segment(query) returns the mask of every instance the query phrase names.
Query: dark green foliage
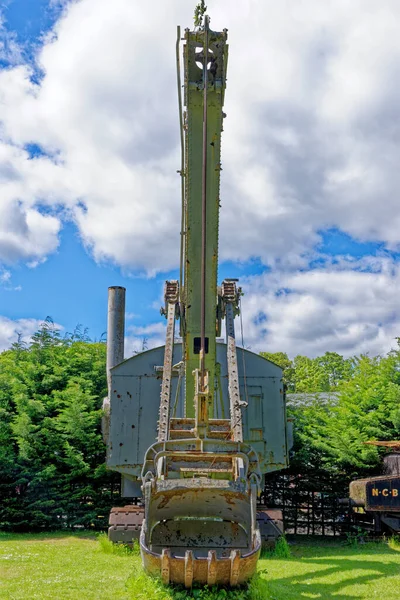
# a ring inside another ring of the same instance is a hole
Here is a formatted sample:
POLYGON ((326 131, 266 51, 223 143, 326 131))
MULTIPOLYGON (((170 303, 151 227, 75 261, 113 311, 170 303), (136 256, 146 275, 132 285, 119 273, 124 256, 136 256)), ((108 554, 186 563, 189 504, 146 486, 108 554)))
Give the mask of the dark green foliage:
MULTIPOLYGON (((27 346, 19 338, 9 350, 0 354, 0 529, 52 529, 77 526, 105 528, 110 507, 119 504, 119 475, 105 471, 105 450, 100 431, 102 401, 106 394, 106 376, 105 371, 106 349, 104 344, 90 342, 86 330, 77 329, 63 338, 48 318, 27 346)), ((396 349, 384 357, 363 356, 347 359, 333 352, 313 359, 298 355, 293 361, 284 353, 262 354, 284 368, 284 380, 289 390, 299 393, 337 392, 329 400, 315 396, 311 402, 299 403, 288 408, 289 416, 294 418, 295 443, 290 470, 292 474, 301 474, 314 482, 326 482, 338 489, 345 489, 350 478, 379 472, 382 449, 363 443, 369 440, 390 440, 400 438, 400 350, 396 349)))
POLYGON ((104 343, 88 343, 87 333, 78 330, 62 339, 49 318, 33 336, 30 346, 22 344, 20 340, 9 350, 0 354, 0 498, 0 527, 7 529, 63 528, 72 526, 105 527, 110 507, 119 500, 118 494, 119 488, 117 475, 107 472, 104 464, 105 450, 100 431, 102 401, 106 393, 105 357, 106 351, 104 343))
POLYGON ((286 353, 280 352, 275 353, 261 352, 261 355, 279 366, 283 369, 283 379, 286 385, 288 392, 303 393, 310 393, 336 391, 342 381, 346 381, 351 378, 354 366, 352 358, 346 360, 340 355, 334 352, 326 352, 323 356, 314 358, 298 355, 292 360, 288 356, 286 353))
POLYGON ((400 351, 391 351, 386 357, 376 357, 362 356, 354 359, 351 379, 343 380, 337 387, 338 395, 337 400, 328 404, 317 403, 303 410, 300 420, 299 436, 304 442, 309 441, 331 471, 340 469, 353 470, 361 475, 379 469, 382 450, 364 443, 370 440, 395 440, 400 438, 400 351))
POLYGON ((371 357, 367 355, 345 359, 335 352, 326 352, 322 357, 310 358, 298 355, 292 361, 285 353, 260 353, 283 368, 283 378, 289 392, 312 395, 288 407, 289 416, 294 418, 295 445, 290 469, 291 473, 302 473, 312 477, 314 481, 325 479, 346 482, 355 477, 379 473, 383 449, 364 443, 370 440, 391 440, 400 438, 400 350, 396 348, 385 356, 371 357), (328 398, 317 393, 336 392, 328 398))
POLYGON ((279 366, 283 369, 283 380, 285 384, 288 391, 294 391, 294 365, 293 361, 289 358, 287 354, 282 352, 271 353, 267 352, 260 352, 260 355, 274 363, 279 366))

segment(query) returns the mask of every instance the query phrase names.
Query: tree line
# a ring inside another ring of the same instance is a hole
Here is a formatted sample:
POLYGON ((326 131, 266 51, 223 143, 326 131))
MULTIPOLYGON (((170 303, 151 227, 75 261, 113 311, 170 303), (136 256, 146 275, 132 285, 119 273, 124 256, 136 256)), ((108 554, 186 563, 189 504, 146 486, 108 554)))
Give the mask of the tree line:
POLYGON ((106 356, 106 344, 90 342, 86 332, 79 329, 63 338, 48 318, 33 336, 29 346, 19 341, 0 356, 0 527, 11 529, 61 528, 70 526, 101 527, 106 526, 110 505, 119 502, 117 475, 106 470, 104 462, 105 452, 100 429, 102 400, 107 394, 105 366, 106 356))
POLYGON ((397 339, 397 347, 384 356, 363 355, 346 358, 334 352, 327 352, 322 356, 314 358, 296 356, 292 361, 285 353, 260 353, 282 367, 284 380, 288 393, 288 412, 295 422, 295 443, 291 466, 292 471, 318 473, 320 477, 329 476, 348 481, 353 478, 380 473, 383 449, 364 443, 371 440, 400 440, 400 347, 397 339), (299 394, 299 401, 290 403, 290 392, 299 394))
MULTIPOLYGON (((63 338, 48 318, 27 344, 19 340, 0 356, 0 529, 19 529, 60 528, 77 526, 101 528, 106 526, 110 508, 120 503, 118 475, 105 469, 105 449, 101 434, 102 402, 107 393, 105 364, 106 348, 104 343, 91 341, 86 332, 79 329, 63 338)), ((288 414, 294 419, 295 445, 291 465, 292 472, 313 472, 322 478, 328 474, 342 480, 377 472, 379 468, 381 449, 363 443, 374 439, 400 439, 400 352, 398 348, 383 356, 357 356, 345 359, 339 354, 328 352, 316 359, 298 355, 292 360, 285 353, 261 354, 282 367, 284 380, 288 391, 304 395, 304 401, 288 402, 288 414)))

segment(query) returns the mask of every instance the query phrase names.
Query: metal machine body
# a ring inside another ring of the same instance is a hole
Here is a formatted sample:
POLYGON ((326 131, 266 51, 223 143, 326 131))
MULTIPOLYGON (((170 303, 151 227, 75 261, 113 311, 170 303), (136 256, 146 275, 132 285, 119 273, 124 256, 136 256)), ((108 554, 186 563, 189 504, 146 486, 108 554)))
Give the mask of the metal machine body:
POLYGON ((390 454, 385 456, 383 462, 383 470, 385 475, 352 481, 350 485, 350 497, 349 501, 352 508, 355 522, 376 534, 389 533, 400 534, 400 442, 392 441, 373 441, 366 443, 385 447, 391 450, 390 454))
MULTIPOLYGON (((111 399, 110 440, 106 465, 133 481, 140 480, 136 494, 127 494, 127 496, 140 496, 141 476, 146 451, 158 437, 158 419, 164 350, 163 346, 134 355, 111 369, 111 399)), ((286 426, 286 417, 281 378, 281 369, 261 356, 238 347, 238 378, 241 397, 247 397, 248 406, 243 409, 243 439, 246 444, 252 445, 258 454, 261 474, 269 473, 289 466, 286 426)), ((191 431, 193 424, 184 414, 184 388, 180 365, 182 357, 182 343, 175 343, 172 362, 178 367, 173 369, 171 381, 171 409, 170 430, 174 439, 183 439, 186 431, 191 431)), ((216 427, 215 420, 220 424, 221 431, 230 430, 226 422, 229 415, 227 349, 226 343, 218 342, 216 348, 218 375, 215 393, 217 410, 210 427, 216 427)), ((227 441, 231 437, 223 434, 227 441)))
MULTIPOLYGON (((280 515, 257 510, 257 499, 261 490, 264 474, 287 466, 291 435, 287 421, 281 368, 260 356, 236 346, 234 320, 240 311, 240 290, 233 279, 217 284, 220 152, 228 48, 226 31, 213 32, 206 16, 203 24, 194 31, 184 30, 184 114, 180 102, 182 154, 182 215, 180 280, 166 282, 163 312, 167 320, 165 346, 141 353, 117 364, 113 348, 108 353, 109 395, 104 404, 104 436, 107 443, 107 466, 121 473, 123 480, 123 495, 141 498, 141 506, 129 505, 111 510, 109 538, 123 543, 139 537, 143 563, 147 572, 160 575, 164 583, 175 582, 191 587, 193 583, 239 585, 254 574, 263 541, 269 541, 281 533, 280 515), (226 344, 218 341, 223 319, 226 325, 226 344), (175 342, 175 329, 178 318, 181 340, 175 342)), ((121 328, 123 321, 114 311, 122 310, 122 302, 114 302, 120 288, 110 288, 109 307, 109 327, 121 328)), ((108 332, 108 340, 121 340, 121 330, 108 332)), ((179 90, 180 86, 179 51, 180 31, 178 27, 177 57, 179 90)))

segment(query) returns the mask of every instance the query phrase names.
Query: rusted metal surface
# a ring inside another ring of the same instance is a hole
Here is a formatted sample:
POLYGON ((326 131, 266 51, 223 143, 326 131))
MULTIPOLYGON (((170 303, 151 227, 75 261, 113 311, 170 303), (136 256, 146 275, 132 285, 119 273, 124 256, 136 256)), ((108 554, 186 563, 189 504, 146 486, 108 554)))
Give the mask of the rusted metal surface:
POLYGON ((147 572, 154 575, 161 575, 164 583, 173 583, 191 586, 193 582, 211 586, 215 584, 236 586, 245 583, 255 573, 261 548, 261 541, 258 533, 254 549, 244 554, 238 550, 231 550, 226 557, 218 557, 216 551, 211 550, 205 557, 196 557, 194 551, 192 555, 193 559, 187 562, 186 555, 173 554, 164 549, 161 555, 149 550, 144 542, 144 532, 142 532, 140 540, 141 555, 144 567, 147 572), (190 576, 185 573, 187 564, 190 569, 190 576))
POLYGON ((248 543, 246 530, 240 524, 230 521, 203 520, 199 519, 190 521, 180 520, 172 520, 160 522, 153 530, 151 539, 153 549, 157 548, 161 549, 165 546, 169 547, 172 541, 174 544, 174 549, 191 548, 197 548, 200 546, 211 549, 230 547, 245 549, 248 543))
POLYGON ((170 409, 171 387, 173 364, 174 336, 176 307, 179 297, 179 287, 177 281, 166 281, 164 296, 167 309, 167 324, 166 339, 164 355, 163 376, 162 381, 159 413, 158 436, 158 441, 165 441, 168 437, 170 409))
MULTIPOLYGON (((195 419, 181 419, 175 418, 170 420, 170 431, 169 435, 170 439, 184 439, 192 437, 195 438, 195 429, 196 423, 195 419)), ((231 436, 230 420, 226 419, 208 419, 208 427, 207 438, 220 438, 229 440, 231 436)))
POLYGON ((369 480, 363 479, 359 479, 361 480, 356 480, 350 483, 350 498, 356 502, 360 506, 364 506, 366 503, 366 482, 369 480))
POLYGON ((399 440, 385 441, 380 441, 372 440, 374 441, 368 441, 363 443, 367 445, 372 445, 390 448, 391 449, 399 449, 400 452, 400 442, 399 440))
POLYGON ((260 486, 261 479, 261 475, 257 453, 251 446, 243 443, 220 439, 196 439, 182 440, 178 439, 165 442, 158 442, 152 445, 146 453, 142 473, 142 479, 144 483, 149 477, 157 477, 158 461, 162 458, 166 457, 166 469, 173 465, 173 461, 181 461, 189 467, 195 462, 200 460, 211 466, 211 462, 214 465, 217 459, 225 461, 230 458, 240 459, 243 463, 242 476, 244 478, 254 476, 260 486))
POLYGON ((208 552, 207 563, 207 584, 212 587, 217 581, 217 558, 215 550, 211 550, 208 552))
MULTIPOLYGON (((164 548, 162 551, 161 558, 161 576, 162 582, 166 585, 170 584, 171 578, 171 572, 170 574, 171 566, 171 555, 169 549, 164 548)), ((158 576, 158 571, 157 574, 158 576)))
POLYGON ((231 427, 233 434, 233 439, 236 441, 243 441, 243 433, 241 407, 237 363, 234 323, 233 307, 231 303, 228 303, 226 307, 226 320, 227 342, 228 377, 228 386, 230 403, 231 423, 231 427))
POLYGON ((193 552, 190 550, 186 550, 185 555, 185 563, 184 567, 185 579, 184 583, 186 588, 191 588, 193 583, 194 573, 194 559, 193 552))
POLYGON ((243 441, 243 428, 241 407, 248 405, 240 400, 240 394, 238 370, 234 321, 234 317, 238 310, 238 294, 236 288, 235 280, 225 280, 222 285, 222 298, 225 308, 227 347, 228 383, 228 389, 230 404, 230 409, 232 436, 235 441, 243 441))
POLYGON ((384 471, 386 475, 352 481, 350 484, 350 494, 349 503, 353 508, 353 515, 356 520, 361 520, 364 516, 372 520, 375 533, 382 533, 382 531, 400 533, 400 454, 396 451, 400 449, 400 441, 378 441, 374 440, 365 443, 367 444, 389 448, 392 452, 384 457, 384 471))
POLYGON ((212 440, 196 438, 154 444, 148 451, 142 475, 145 494, 145 518, 141 538, 141 549, 144 566, 149 572, 160 573, 164 581, 169 577, 169 581, 190 587, 193 581, 200 583, 224 583, 234 586, 246 580, 254 572, 261 544, 261 539, 256 517, 256 501, 259 482, 258 456, 251 447, 241 443, 220 439, 212 440), (213 473, 225 470, 230 479, 213 478, 213 473), (165 466, 164 476, 160 477, 159 463, 162 459, 165 466), (191 477, 186 479, 184 473, 186 469, 191 477))

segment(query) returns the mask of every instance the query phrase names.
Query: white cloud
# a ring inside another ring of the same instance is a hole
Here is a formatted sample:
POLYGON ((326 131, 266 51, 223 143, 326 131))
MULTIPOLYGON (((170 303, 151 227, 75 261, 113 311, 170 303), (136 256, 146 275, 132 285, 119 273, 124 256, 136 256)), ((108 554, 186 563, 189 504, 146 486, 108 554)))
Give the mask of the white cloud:
POLYGON ((45 158, 37 158, 29 160, 27 152, 9 143, 0 142, 0 262, 10 264, 20 259, 27 260, 41 260, 58 247, 58 235, 61 225, 59 217, 40 207, 40 203, 50 205, 57 202, 58 194, 57 186, 59 181, 56 172, 58 168, 45 158))
MULTIPOLYGON (((393 81, 397 81, 400 59, 397 30, 400 7, 397 0, 322 3, 316 0, 273 2, 242 0, 233 6, 228 0, 209 5, 213 26, 230 28, 230 53, 223 154, 221 257, 242 260, 259 255, 265 263, 297 265, 319 240, 318 232, 325 227, 337 226, 361 239, 381 239, 390 247, 397 247, 400 216, 398 209, 399 177, 399 92, 393 81)), ((177 23, 192 25, 192 6, 182 0, 143 2, 128 0, 83 0, 68 4, 36 59, 45 76, 39 85, 31 82, 29 67, 22 65, 0 72, 0 112, 4 148, 0 166, 4 174, 0 188, 8 212, 17 202, 22 215, 35 210, 32 225, 26 224, 34 242, 21 243, 21 252, 13 252, 9 243, 0 253, 3 258, 35 258, 33 247, 37 243, 39 257, 55 250, 61 215, 43 213, 42 206, 65 206, 77 223, 84 242, 97 260, 109 260, 124 266, 155 271, 177 265, 179 220, 178 135, 174 48, 177 23), (30 160, 21 148, 28 143, 37 143, 54 157, 30 160)))
MULTIPOLYGON (((53 37, 43 48, 38 61, 45 75, 39 86, 29 80, 29 69, 22 67, 0 73, 0 83, 3 90, 1 115, 6 137, 19 146, 29 143, 36 143, 56 157, 55 162, 44 158, 39 163, 43 172, 25 173, 24 180, 32 203, 37 199, 50 205, 61 204, 68 208, 79 226, 83 240, 97 260, 109 259, 121 265, 156 270, 173 266, 178 259, 179 181, 176 172, 178 161, 176 142, 178 138, 177 119, 172 123, 171 115, 176 114, 176 91, 173 54, 175 31, 173 23, 161 40, 172 49, 172 57, 160 47, 160 27, 164 10, 160 8, 159 21, 154 28, 146 18, 146 10, 137 10, 136 3, 117 1, 111 7, 109 3, 86 0, 70 6, 55 28, 53 37), (38 191, 39 180, 43 189, 38 191)), ((18 173, 28 166, 25 160, 18 173)))
POLYGON ((374 259, 369 265, 367 260, 351 261, 344 259, 337 265, 332 265, 311 271, 279 273, 273 272, 249 278, 244 283, 243 314, 245 337, 245 345, 256 351, 285 351, 291 356, 298 354, 316 356, 332 350, 348 356, 368 352, 372 355, 387 352, 396 345, 396 338, 400 333, 400 267, 388 258, 374 259))
MULTIPOLYGON (((4 16, 0 13, 0 60, 10 65, 14 65, 19 63, 22 59, 22 54, 20 46, 18 45, 17 38, 15 32, 8 31, 5 25, 5 21, 4 16)), ((0 11, 2 10, 0 7, 0 11)))
POLYGON ((19 291, 23 290, 21 285, 14 286, 12 283, 12 278, 11 271, 5 269, 0 267, 0 289, 4 291, 19 291))
POLYGON ((21 341, 28 343, 33 333, 35 333, 41 325, 42 321, 30 318, 24 318, 13 320, 3 316, 0 316, 0 352, 9 349, 12 344, 18 341, 19 334, 21 337, 21 341))
POLYGON ((127 312, 125 315, 125 319, 128 321, 132 320, 138 317, 139 316, 135 313, 131 312, 127 312))
MULTIPOLYGON (((297 353, 319 353, 328 348, 346 352, 387 350, 396 332, 398 314, 395 303, 398 286, 397 265, 367 258, 370 273, 362 265, 346 260, 317 271, 307 271, 322 229, 336 227, 361 240, 381 240, 388 249, 398 249, 400 224, 399 198, 400 114, 398 25, 400 14, 399 0, 337 0, 333 3, 308 0, 279 3, 268 0, 221 0, 208 3, 213 28, 229 27, 230 53, 222 151, 223 163, 220 249, 222 258, 243 261, 255 256, 272 267, 271 273, 248 281, 249 290, 244 302, 249 344, 297 353), (251 322, 261 312, 267 313, 268 321, 251 322), (286 287, 294 290, 289 294, 275 292, 286 287)), ((82 0, 78 2, 51 0, 52 6, 63 6, 62 15, 37 53, 37 65, 43 76, 39 84, 17 53, 11 34, 0 51, 14 52, 13 67, 0 71, 0 264, 22 260, 34 267, 56 250, 63 219, 74 219, 83 241, 97 261, 110 261, 127 268, 151 273, 177 266, 180 222, 179 141, 175 73, 175 25, 191 26, 193 5, 183 0, 140 2, 136 0, 82 0), (35 144, 46 153, 31 159, 28 144, 35 144)), ((144 335, 162 344, 162 330, 131 331, 130 352, 138 348, 144 335)))
POLYGON ((127 329, 127 334, 125 338, 125 357, 129 357, 138 352, 164 345, 165 343, 165 333, 166 327, 165 322, 156 322, 145 326, 129 326, 127 329))
POLYGON ((0 283, 4 284, 9 282, 11 278, 11 272, 4 269, 0 271, 0 283))

